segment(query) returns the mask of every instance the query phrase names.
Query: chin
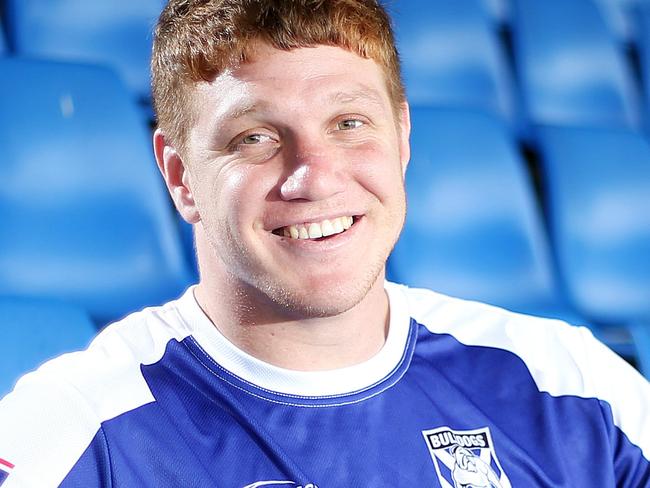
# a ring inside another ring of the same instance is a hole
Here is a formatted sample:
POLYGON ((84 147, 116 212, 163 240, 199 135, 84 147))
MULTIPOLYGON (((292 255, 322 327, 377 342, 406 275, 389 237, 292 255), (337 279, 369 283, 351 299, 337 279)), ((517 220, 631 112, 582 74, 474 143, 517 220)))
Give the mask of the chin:
POLYGON ((265 286, 265 291, 270 300, 296 318, 319 318, 336 316, 348 311, 363 301, 373 287, 380 279, 383 284, 383 265, 369 270, 365 273, 342 278, 333 276, 313 277, 300 284, 276 283, 265 286))

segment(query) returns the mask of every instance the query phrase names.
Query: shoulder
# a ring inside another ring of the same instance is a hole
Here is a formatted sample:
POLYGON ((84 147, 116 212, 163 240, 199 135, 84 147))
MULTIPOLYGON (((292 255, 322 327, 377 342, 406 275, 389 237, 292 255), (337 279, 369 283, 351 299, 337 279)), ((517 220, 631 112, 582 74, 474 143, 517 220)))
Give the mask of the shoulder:
POLYGON ((35 371, 21 378, 14 389, 0 403, 0 457, 14 466, 7 482, 7 486, 53 486, 58 484, 89 444, 100 428, 102 422, 153 401, 153 397, 140 371, 141 365, 154 363, 161 358, 168 342, 173 339, 180 340, 190 333, 184 330, 176 302, 171 302, 165 306, 145 309, 107 327, 92 342, 86 350, 63 355, 44 364, 35 371))
POLYGON ((569 396, 598 399, 611 409, 611 422, 629 437, 632 442, 641 448, 646 459, 650 459, 650 383, 626 362, 593 337, 591 331, 585 327, 570 325, 561 321, 530 316, 512 312, 486 304, 453 298, 426 289, 415 289, 394 284, 405 297, 411 317, 423 328, 433 334, 448 334, 464 346, 495 348, 512 353, 524 364, 538 390, 554 397, 569 396))

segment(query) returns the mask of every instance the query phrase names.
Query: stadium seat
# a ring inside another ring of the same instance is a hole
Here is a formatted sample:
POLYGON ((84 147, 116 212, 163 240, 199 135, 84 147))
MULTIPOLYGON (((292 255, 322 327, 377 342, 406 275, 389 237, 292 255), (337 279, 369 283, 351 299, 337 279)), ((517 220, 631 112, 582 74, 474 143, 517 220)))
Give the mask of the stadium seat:
POLYGON ((580 308, 594 317, 605 321, 628 320, 650 316, 650 147, 647 141, 632 131, 577 128, 549 127, 539 128, 539 141, 543 156, 551 223, 559 261, 573 300, 580 308))
POLYGON ((152 156, 150 137, 125 87, 110 70, 100 67, 9 58, 0 60, 0 92, 10 95, 0 97, 0 173, 4 176, 0 191, 0 295, 36 295, 61 299, 85 308, 99 322, 110 320, 147 305, 161 303, 179 294, 191 280, 169 200, 152 156))
POLYGON ((638 351, 640 351, 639 358, 637 362, 639 371, 650 381, 650 323, 647 319, 643 321, 636 321, 630 324, 631 332, 638 351))
POLYGON ((410 285, 428 287, 447 294, 484 301, 521 311, 551 312, 561 308, 555 295, 548 251, 533 193, 525 168, 504 125, 490 115, 466 111, 412 107, 412 154, 406 178, 408 209, 404 231, 390 258, 389 269, 391 277, 410 285))
MULTIPOLYGON (((548 126, 539 128, 538 138, 543 157, 550 222, 557 258, 568 295, 578 310, 594 321, 613 324, 645 324, 650 329, 650 144, 637 133, 621 129, 562 128, 548 126)), ((644 352, 650 357, 650 348, 644 352)))
POLYGON ((570 306, 558 286, 541 217, 526 169, 503 122, 485 113, 413 107, 412 112, 412 154, 406 178, 408 209, 405 228, 388 262, 388 278, 413 286, 427 287, 449 295, 482 301, 520 312, 589 326, 598 337, 623 356, 633 356, 635 352, 628 331, 598 327, 570 306))
POLYGON ((647 4, 639 5, 636 10, 637 40, 639 58, 644 98, 643 104, 645 117, 644 120, 647 132, 650 133, 650 0, 647 4))
POLYGON ((404 80, 410 102, 414 104, 478 109, 500 115, 511 124, 516 124, 511 81, 504 56, 493 24, 481 0, 410 0, 406 2, 396 2, 389 4, 394 21, 397 44, 401 56, 404 80))
POLYGON ((497 24, 505 24, 509 23, 510 19, 510 9, 509 0, 481 0, 490 15, 497 24))
POLYGON ((88 315, 81 309, 61 302, 30 298, 0 297, 0 333, 2 337, 3 347, 0 356, 0 398, 10 391, 19 377, 36 368, 43 362, 63 353, 85 348, 96 333, 96 329, 88 315))
POLYGON ((16 54, 32 57, 106 64, 118 71, 133 93, 142 98, 149 98, 149 63, 153 26, 164 4, 164 0, 141 0, 116 3, 112 0, 5 0, 6 18, 10 37, 16 54))
MULTIPOLYGON (((0 56, 4 55, 6 54, 8 50, 5 35, 4 28, 2 22, 1 11, 0 14, 0 56)), ((1 7, 1 2, 0 4, 0 9, 1 7)))
POLYGON ((618 127, 639 127, 638 95, 630 67, 626 63, 622 49, 607 26, 597 5, 591 0, 513 0, 513 44, 517 69, 528 118, 533 124, 540 123, 563 125, 618 127))
POLYGON ((196 280, 198 280, 199 275, 198 272, 198 265, 195 247, 194 238, 193 226, 184 221, 182 217, 178 213, 177 219, 183 248, 185 256, 196 280))
POLYGON ((642 0, 594 0, 599 8, 604 19, 610 29, 618 40, 622 42, 628 42, 632 40, 634 36, 633 13, 635 6, 642 0))

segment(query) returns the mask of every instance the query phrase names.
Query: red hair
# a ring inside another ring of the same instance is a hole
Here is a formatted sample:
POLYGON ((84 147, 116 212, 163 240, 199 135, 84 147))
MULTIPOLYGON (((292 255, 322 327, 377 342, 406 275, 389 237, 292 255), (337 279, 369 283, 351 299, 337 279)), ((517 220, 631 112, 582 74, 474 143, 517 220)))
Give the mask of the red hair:
POLYGON ((210 81, 227 69, 247 60, 256 41, 262 41, 278 49, 287 50, 318 45, 337 46, 373 60, 381 66, 386 76, 387 87, 395 109, 406 99, 400 75, 399 60, 388 15, 377 0, 170 0, 160 17, 155 32, 152 60, 152 89, 154 106, 159 126, 172 142, 181 149, 186 141, 186 128, 192 124, 189 100, 191 85, 203 81, 210 81))

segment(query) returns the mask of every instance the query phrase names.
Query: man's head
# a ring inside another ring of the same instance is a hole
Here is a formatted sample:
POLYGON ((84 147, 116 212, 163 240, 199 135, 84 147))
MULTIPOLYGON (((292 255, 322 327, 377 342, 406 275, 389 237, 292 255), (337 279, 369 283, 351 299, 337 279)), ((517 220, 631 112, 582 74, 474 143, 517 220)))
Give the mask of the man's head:
POLYGON ((187 127, 192 124, 192 87, 198 82, 211 80, 226 70, 250 59, 252 48, 260 41, 281 50, 320 45, 337 46, 375 61, 384 71, 390 95, 396 111, 405 99, 398 58, 388 16, 377 0, 170 0, 161 15, 156 29, 152 60, 152 83, 153 99, 159 126, 179 150, 185 148, 187 127))
POLYGON ((337 315, 355 306, 372 290, 382 290, 384 265, 404 222, 405 204, 403 177, 409 155, 408 142, 409 120, 389 25, 384 11, 372 0, 172 0, 162 16, 154 47, 154 97, 161 124, 154 138, 156 157, 176 205, 183 217, 195 225, 202 289, 210 288, 266 318, 272 315, 299 318, 337 315))

